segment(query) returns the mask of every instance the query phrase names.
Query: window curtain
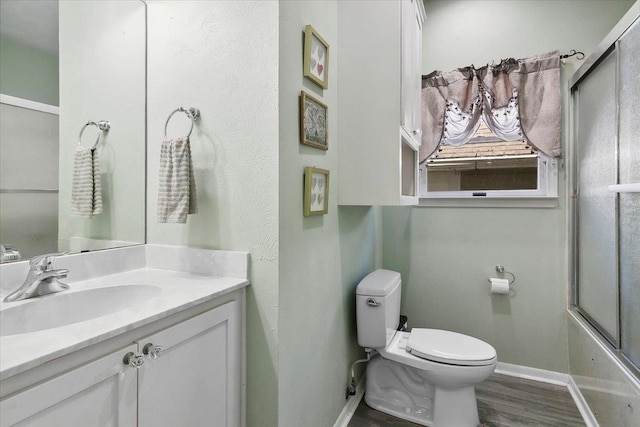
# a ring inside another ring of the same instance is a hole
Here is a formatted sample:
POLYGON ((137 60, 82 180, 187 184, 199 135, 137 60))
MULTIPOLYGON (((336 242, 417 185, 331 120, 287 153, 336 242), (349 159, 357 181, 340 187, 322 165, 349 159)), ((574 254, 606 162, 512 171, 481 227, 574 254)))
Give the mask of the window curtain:
POLYGON ((505 59, 496 65, 492 64, 479 68, 471 66, 448 72, 435 71, 422 78, 422 143, 420 153, 421 163, 429 158, 442 143, 457 146, 467 143, 479 127, 481 116, 492 132, 502 139, 508 141, 525 140, 540 151, 551 157, 559 157, 561 153, 561 109, 559 55, 558 51, 522 59, 505 59))

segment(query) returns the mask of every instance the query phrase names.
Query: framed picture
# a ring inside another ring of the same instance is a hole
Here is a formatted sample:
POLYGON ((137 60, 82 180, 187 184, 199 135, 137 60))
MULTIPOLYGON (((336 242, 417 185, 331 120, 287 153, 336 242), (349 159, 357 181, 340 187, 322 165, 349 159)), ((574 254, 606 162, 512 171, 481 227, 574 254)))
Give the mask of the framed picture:
POLYGON ((323 215, 328 212, 329 182, 330 171, 313 167, 306 167, 304 177, 304 216, 310 216, 323 215))
POLYGON ((325 150, 328 150, 328 139, 327 106, 303 91, 301 93, 301 113, 300 117, 301 143, 325 150))
POLYGON ((304 70, 304 76, 310 79, 324 89, 328 87, 329 48, 328 44, 315 30, 311 25, 306 25, 305 29, 304 58, 303 64, 304 70))

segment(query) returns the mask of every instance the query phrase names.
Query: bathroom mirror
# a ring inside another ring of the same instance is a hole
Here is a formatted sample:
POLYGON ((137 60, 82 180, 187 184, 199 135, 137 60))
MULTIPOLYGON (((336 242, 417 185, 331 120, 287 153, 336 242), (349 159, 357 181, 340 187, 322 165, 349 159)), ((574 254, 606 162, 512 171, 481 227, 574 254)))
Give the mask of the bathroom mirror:
POLYGON ((44 253, 62 251, 77 252, 145 243, 146 33, 146 4, 141 0, 88 0, 82 1, 22 0, 1 2, 0 65, 1 120, 0 171, 0 242, 3 247, 3 261, 28 258, 44 253), (99 167, 99 178, 102 196, 102 212, 86 219, 71 216, 71 193, 75 152, 79 146, 92 147, 99 135, 98 127, 88 125, 79 141, 80 131, 87 122, 109 121, 111 129, 100 136, 95 152, 99 167))

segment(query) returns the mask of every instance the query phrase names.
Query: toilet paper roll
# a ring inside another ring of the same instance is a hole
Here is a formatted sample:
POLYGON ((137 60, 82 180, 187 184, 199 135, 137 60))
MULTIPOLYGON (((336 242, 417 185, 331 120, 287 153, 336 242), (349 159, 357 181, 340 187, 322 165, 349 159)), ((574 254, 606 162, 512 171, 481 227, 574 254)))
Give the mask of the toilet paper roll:
POLYGON ((509 281, 508 279, 496 278, 490 278, 491 288, 491 293, 498 294, 508 294, 510 289, 509 288, 509 281))

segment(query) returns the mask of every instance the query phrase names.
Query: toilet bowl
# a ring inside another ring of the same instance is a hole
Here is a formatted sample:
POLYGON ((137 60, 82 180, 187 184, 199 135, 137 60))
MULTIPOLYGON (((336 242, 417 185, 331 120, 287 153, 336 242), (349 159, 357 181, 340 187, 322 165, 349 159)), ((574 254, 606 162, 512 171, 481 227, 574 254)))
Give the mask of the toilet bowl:
POLYGON ((374 349, 377 354, 369 361, 366 378, 365 401, 372 408, 425 426, 442 427, 476 427, 479 422, 474 385, 490 376, 495 369, 497 362, 496 350, 490 345, 473 337, 449 331, 433 329, 414 328, 409 332, 398 331, 401 284, 399 273, 386 270, 377 270, 363 279, 358 286, 356 300, 357 310, 358 341, 361 346, 374 349))

